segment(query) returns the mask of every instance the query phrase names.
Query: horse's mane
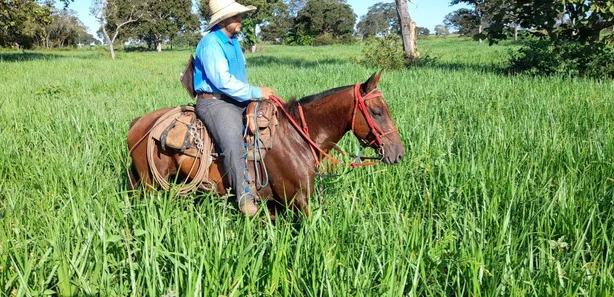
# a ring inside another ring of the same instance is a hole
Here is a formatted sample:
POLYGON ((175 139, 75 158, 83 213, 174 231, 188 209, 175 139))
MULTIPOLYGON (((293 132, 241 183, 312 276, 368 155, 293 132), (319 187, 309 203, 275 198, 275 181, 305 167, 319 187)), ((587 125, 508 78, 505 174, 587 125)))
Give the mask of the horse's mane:
POLYGON ((307 96, 297 100, 296 97, 289 100, 285 105, 285 107, 291 114, 296 115, 298 114, 298 105, 306 105, 317 101, 323 98, 333 94, 338 93, 354 85, 349 85, 347 86, 343 86, 330 89, 320 93, 307 96))

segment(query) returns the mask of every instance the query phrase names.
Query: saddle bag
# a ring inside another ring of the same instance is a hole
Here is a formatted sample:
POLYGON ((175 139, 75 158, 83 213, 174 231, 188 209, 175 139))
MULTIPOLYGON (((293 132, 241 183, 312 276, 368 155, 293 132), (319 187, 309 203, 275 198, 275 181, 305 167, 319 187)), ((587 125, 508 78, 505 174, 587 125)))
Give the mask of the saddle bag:
POLYGON ((191 147, 194 142, 194 137, 190 131, 193 130, 196 123, 196 118, 194 112, 181 112, 168 126, 165 130, 163 130, 159 138, 162 149, 166 150, 169 148, 179 150, 183 153, 186 149, 191 147))

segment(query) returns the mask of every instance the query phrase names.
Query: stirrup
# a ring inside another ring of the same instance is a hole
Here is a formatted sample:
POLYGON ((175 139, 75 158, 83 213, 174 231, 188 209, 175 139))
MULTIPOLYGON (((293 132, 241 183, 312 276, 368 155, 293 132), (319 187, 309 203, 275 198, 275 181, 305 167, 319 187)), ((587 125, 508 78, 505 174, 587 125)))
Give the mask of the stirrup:
POLYGON ((259 197, 257 194, 253 193, 252 194, 250 189, 250 192, 246 192, 240 196, 237 200, 237 201, 239 204, 245 200, 248 199, 254 202, 255 204, 258 200, 259 202, 259 197), (248 198, 252 197, 251 198, 251 199, 248 198))
POLYGON ((247 195, 253 196, 253 194, 249 193, 245 193, 247 194, 242 195, 240 199, 237 202, 239 210, 244 214, 250 217, 252 217, 256 215, 258 211, 258 206, 256 205, 256 201, 252 199, 247 199, 247 195))

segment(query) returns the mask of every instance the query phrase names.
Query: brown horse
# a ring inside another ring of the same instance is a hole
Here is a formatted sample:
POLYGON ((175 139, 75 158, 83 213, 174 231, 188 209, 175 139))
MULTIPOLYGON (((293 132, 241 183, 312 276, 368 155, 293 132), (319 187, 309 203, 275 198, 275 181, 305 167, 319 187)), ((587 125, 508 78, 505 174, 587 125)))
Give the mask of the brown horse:
MULTIPOLYGON (((285 206, 292 206, 308 215, 309 195, 313 192, 316 167, 325 152, 329 152, 348 131, 352 131, 362 144, 374 148, 386 164, 398 164, 406 153, 390 114, 389 109, 377 87, 381 73, 372 75, 364 84, 336 88, 284 104, 283 109, 287 110, 288 114, 280 112, 279 123, 274 139, 274 145, 264 158, 269 177, 268 185, 258 190, 259 197, 269 197, 285 206), (301 107, 307 129, 309 140, 299 127, 293 126, 292 121, 301 123, 301 107), (321 152, 317 158, 315 151, 321 152)), ((147 150, 147 141, 141 141, 159 117, 171 109, 167 108, 155 111, 133 121, 127 137, 128 146, 131 152, 132 164, 131 184, 135 186, 139 180, 147 187, 153 187, 151 174, 146 154, 147 150)), ((155 152, 154 163, 160 173, 168 178, 178 174, 186 176, 198 170, 191 168, 196 159, 179 153, 166 152, 157 147, 155 152)), ((217 183, 217 192, 221 195, 225 194, 228 183, 223 177, 222 162, 218 158, 210 167, 209 178, 217 183)))

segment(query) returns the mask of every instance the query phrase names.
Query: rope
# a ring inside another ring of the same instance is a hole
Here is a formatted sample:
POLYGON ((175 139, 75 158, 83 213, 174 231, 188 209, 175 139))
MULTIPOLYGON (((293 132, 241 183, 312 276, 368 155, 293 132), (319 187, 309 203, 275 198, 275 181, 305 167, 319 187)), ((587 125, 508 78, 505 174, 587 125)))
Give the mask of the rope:
MULTIPOLYGON (((214 185, 210 182, 203 183, 203 181, 208 181, 208 173, 207 158, 203 153, 205 142, 203 146, 198 148, 196 156, 193 163, 184 181, 175 188, 177 193, 181 195, 189 194, 190 193, 201 187, 207 190, 213 189, 214 185), (189 177, 193 172, 200 157, 198 169, 194 178, 188 183, 189 177)), ((176 112, 179 107, 168 112, 156 121, 153 128, 148 131, 147 156, 148 164, 153 178, 158 185, 163 189, 167 191, 170 190, 173 184, 169 183, 167 178, 160 173, 156 167, 154 158, 157 145, 154 138, 151 135, 151 131, 165 120, 177 114, 176 112)), ((200 137, 200 133, 195 133, 191 136, 196 139, 200 137)), ((199 132, 204 127, 200 127, 195 130, 199 132)))
MULTIPOLYGON (((254 157, 253 163, 254 162, 255 179, 261 189, 267 186, 269 182, 269 178, 268 171, 264 162, 263 158, 262 149, 259 139, 259 132, 260 128, 256 127, 254 135, 254 149, 253 153, 254 157), (263 184, 261 181, 260 172, 257 160, 260 159, 265 177, 265 181, 263 184), (258 153, 260 158, 258 158, 257 153, 258 153)), ((258 102, 254 111, 254 121, 258 122, 257 121, 257 112, 260 106, 260 102, 258 102)))

